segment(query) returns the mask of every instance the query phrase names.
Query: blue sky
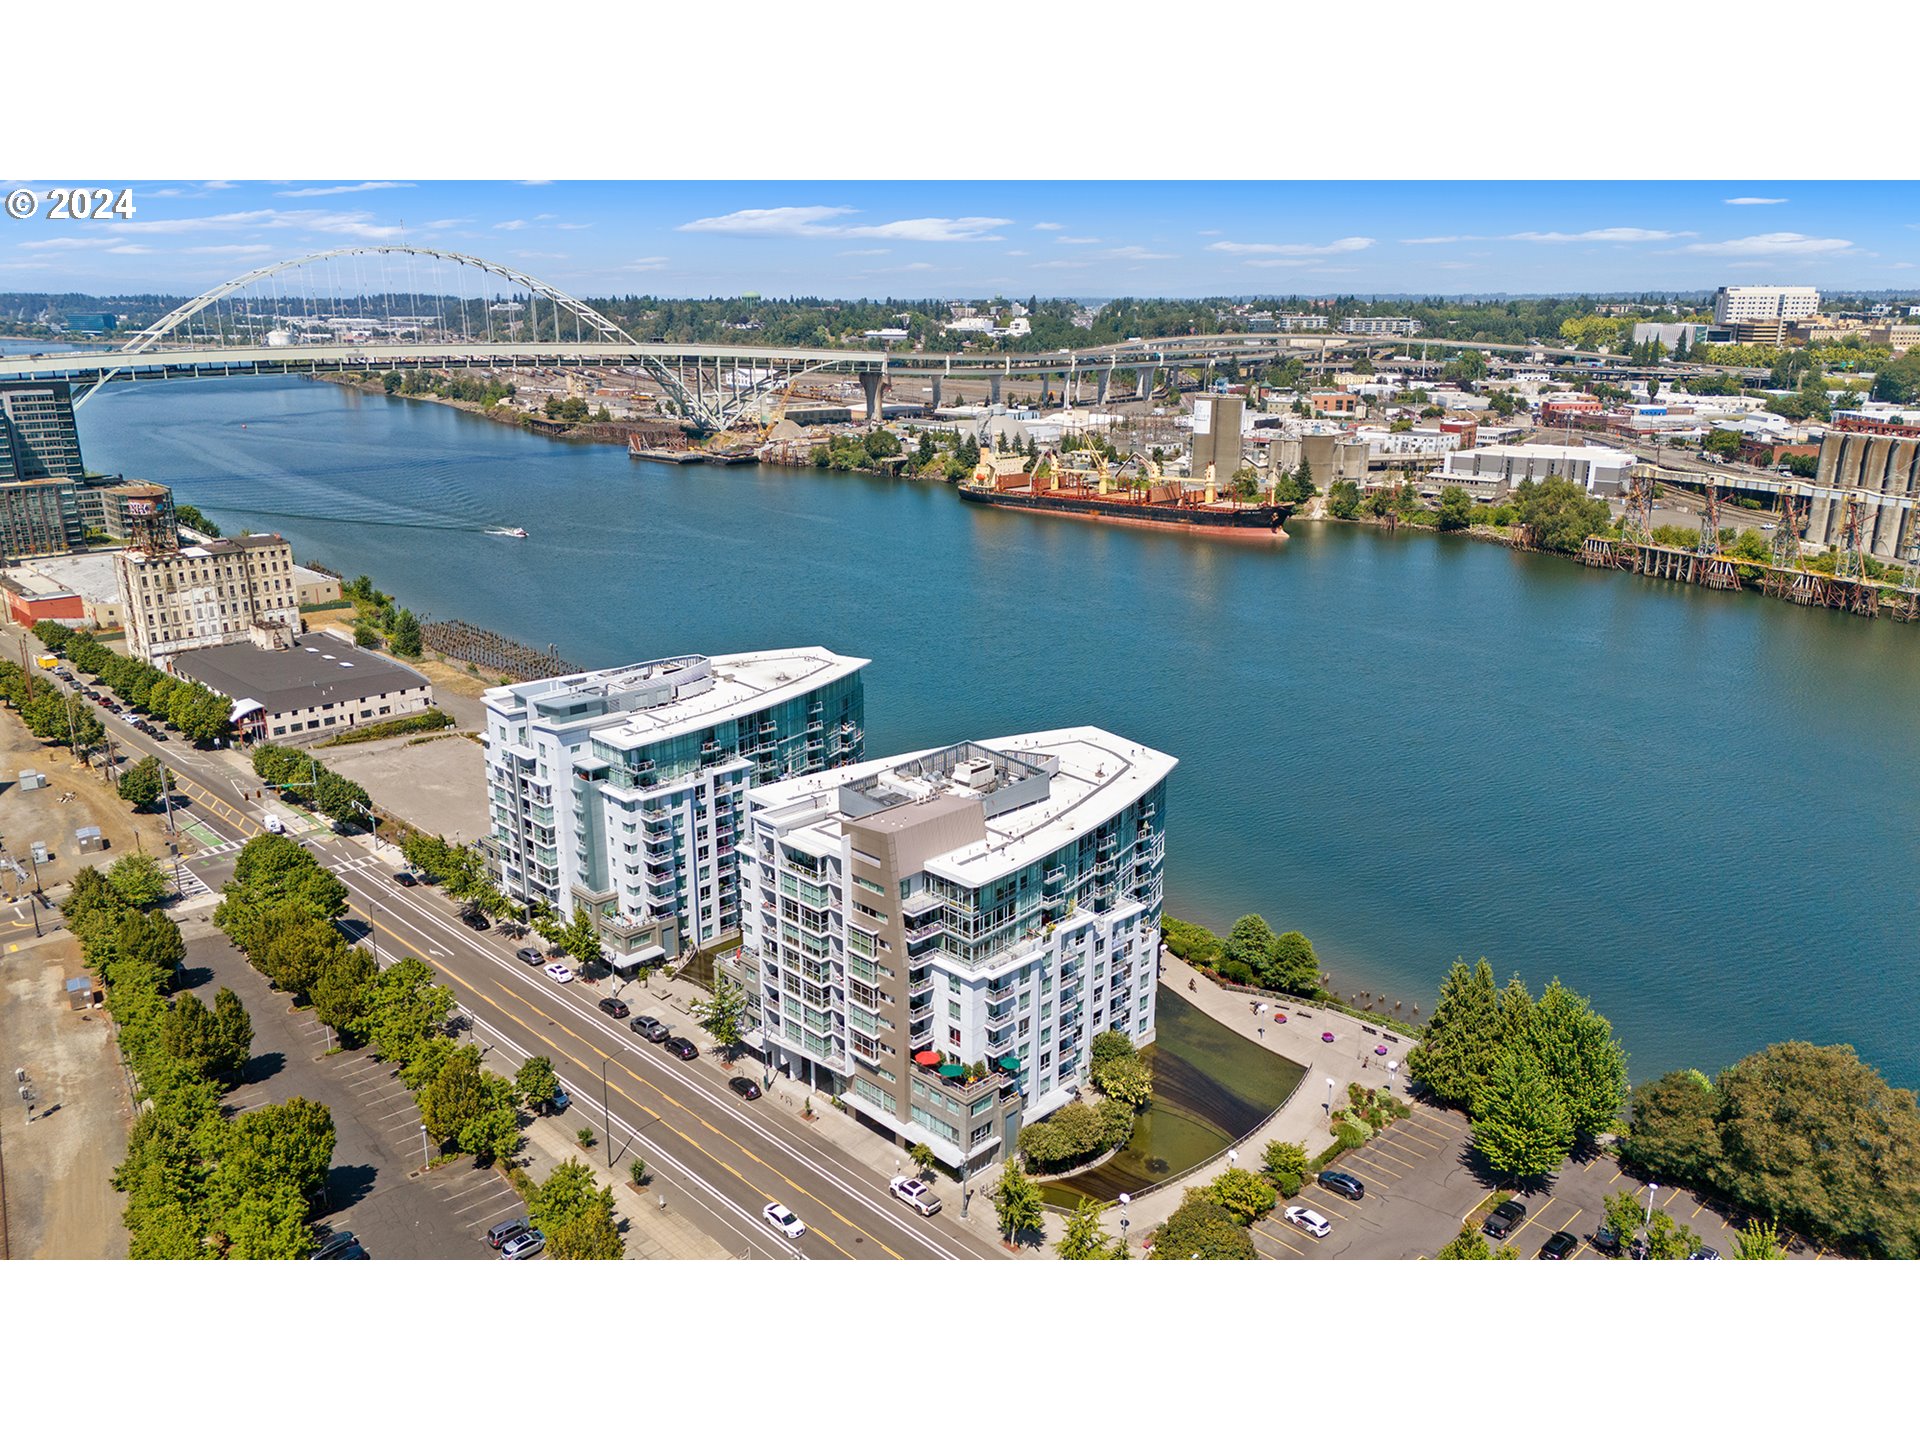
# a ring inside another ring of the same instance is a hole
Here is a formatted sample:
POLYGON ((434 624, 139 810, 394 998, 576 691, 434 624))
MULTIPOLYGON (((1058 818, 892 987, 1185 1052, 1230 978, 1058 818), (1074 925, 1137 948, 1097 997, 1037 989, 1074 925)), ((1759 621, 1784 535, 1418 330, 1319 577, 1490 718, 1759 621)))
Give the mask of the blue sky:
POLYGON ((1517 293, 1709 288, 1724 283, 1808 283, 1830 288, 1920 288, 1920 185, 1876 182, 736 182, 339 182, 136 182, 132 221, 58 221, 0 220, 0 290, 193 293, 261 264, 343 244, 398 241, 477 254, 585 296, 628 293, 870 296, 1323 294, 1344 292, 1517 293))

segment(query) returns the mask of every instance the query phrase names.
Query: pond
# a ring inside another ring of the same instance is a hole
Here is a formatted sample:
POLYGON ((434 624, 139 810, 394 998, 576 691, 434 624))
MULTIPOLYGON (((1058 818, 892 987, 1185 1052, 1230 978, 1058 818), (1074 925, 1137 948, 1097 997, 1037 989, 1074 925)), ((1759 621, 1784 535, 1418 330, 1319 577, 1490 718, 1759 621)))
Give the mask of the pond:
POLYGON ((1142 1053, 1152 1064, 1154 1099, 1138 1120, 1129 1146, 1104 1165, 1080 1175, 1042 1184, 1047 1203, 1071 1207, 1084 1195, 1109 1202, 1122 1193, 1135 1193, 1212 1158, 1286 1102, 1306 1072, 1303 1067, 1227 1029, 1164 985, 1157 1001, 1156 1043, 1142 1053))

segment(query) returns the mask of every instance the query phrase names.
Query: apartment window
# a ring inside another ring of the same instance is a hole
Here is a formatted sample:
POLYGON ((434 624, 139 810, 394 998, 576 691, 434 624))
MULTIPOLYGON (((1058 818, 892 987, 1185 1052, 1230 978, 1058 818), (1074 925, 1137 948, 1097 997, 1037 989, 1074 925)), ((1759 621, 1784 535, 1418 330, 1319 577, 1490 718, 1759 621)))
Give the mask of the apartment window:
POLYGON ((857 874, 853 876, 854 884, 861 889, 876 895, 884 896, 886 892, 883 887, 857 874))
POLYGON ((975 1128, 970 1134, 969 1148, 979 1145, 992 1136, 994 1125, 990 1123, 975 1128))
POLYGON ((958 1046, 961 1042, 962 1037, 960 1030, 956 1027, 950 1027, 949 1032, 949 1043, 958 1046))
POLYGON ((948 1006, 948 1011, 950 1020, 957 1021, 961 1019, 961 1008, 958 1002, 950 1000, 948 1006))

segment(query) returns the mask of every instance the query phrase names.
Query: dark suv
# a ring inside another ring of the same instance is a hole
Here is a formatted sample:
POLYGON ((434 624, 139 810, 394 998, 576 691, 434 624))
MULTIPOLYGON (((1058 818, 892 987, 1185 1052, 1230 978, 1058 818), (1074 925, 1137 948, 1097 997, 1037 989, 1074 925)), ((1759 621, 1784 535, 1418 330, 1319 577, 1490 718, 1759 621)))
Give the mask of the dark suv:
POLYGON ((1357 1201, 1365 1198, 1365 1185, 1357 1178, 1347 1173, 1334 1171, 1335 1172, 1321 1172, 1318 1177, 1318 1184, 1323 1188, 1349 1199, 1357 1201))
POLYGON ((615 1019, 623 1019, 629 1015, 629 1007, 625 1002, 615 997, 607 997, 600 1000, 598 1008, 615 1019))
POLYGON ((1504 1240, 1524 1218, 1527 1212, 1525 1206, 1515 1200, 1508 1200, 1496 1207, 1483 1224, 1483 1233, 1494 1239, 1504 1240))
POLYGON ((484 912, 476 908, 469 908, 461 911, 459 918, 463 924, 477 931, 486 931, 491 929, 491 922, 484 912))
POLYGON ((1548 1238, 1539 1251, 1539 1258, 1547 1260, 1564 1260, 1569 1258, 1578 1247, 1579 1242, 1575 1236, 1565 1231, 1556 1231, 1548 1238))

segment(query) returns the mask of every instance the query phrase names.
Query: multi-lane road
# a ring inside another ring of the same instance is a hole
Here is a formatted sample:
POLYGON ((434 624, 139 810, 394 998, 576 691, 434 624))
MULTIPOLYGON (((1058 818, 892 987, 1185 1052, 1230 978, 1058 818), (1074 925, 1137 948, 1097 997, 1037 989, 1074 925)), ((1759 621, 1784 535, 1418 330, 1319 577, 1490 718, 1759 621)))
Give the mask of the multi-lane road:
MULTIPOLYGON (((477 934, 458 921, 454 906, 433 888, 397 884, 391 848, 317 829, 299 838, 350 890, 348 926, 386 964, 409 954, 428 962, 452 989, 477 1041, 514 1068, 529 1053, 549 1056, 573 1102, 568 1114, 600 1136, 592 1156, 618 1184, 631 1157, 642 1156, 655 1176, 648 1203, 663 1196, 737 1256, 906 1259, 1005 1258, 990 1231, 940 1215, 924 1219, 888 1194, 886 1176, 829 1140, 802 1115, 801 1093, 790 1080, 756 1101, 745 1101, 727 1087, 728 1076, 709 1055, 683 1063, 598 1009, 599 991, 585 984, 558 984, 514 956, 514 943, 495 930, 477 934), (809 1230, 793 1242, 766 1225, 761 1209, 775 1200, 797 1213, 809 1230)), ((237 844, 263 832, 261 805, 246 798, 245 780, 225 760, 170 737, 150 738, 103 709, 102 717, 120 753, 159 755, 175 775, 176 818, 198 843, 181 843, 182 860, 214 890, 228 877, 237 844)), ((649 1011, 646 993, 629 986, 624 997, 638 1014, 649 1011)), ((683 1016, 662 1015, 677 1031, 699 1039, 683 1016)), ((950 1208, 961 1203, 950 1182, 936 1187, 950 1208)), ((750 1060, 735 1073, 759 1073, 750 1060)))

